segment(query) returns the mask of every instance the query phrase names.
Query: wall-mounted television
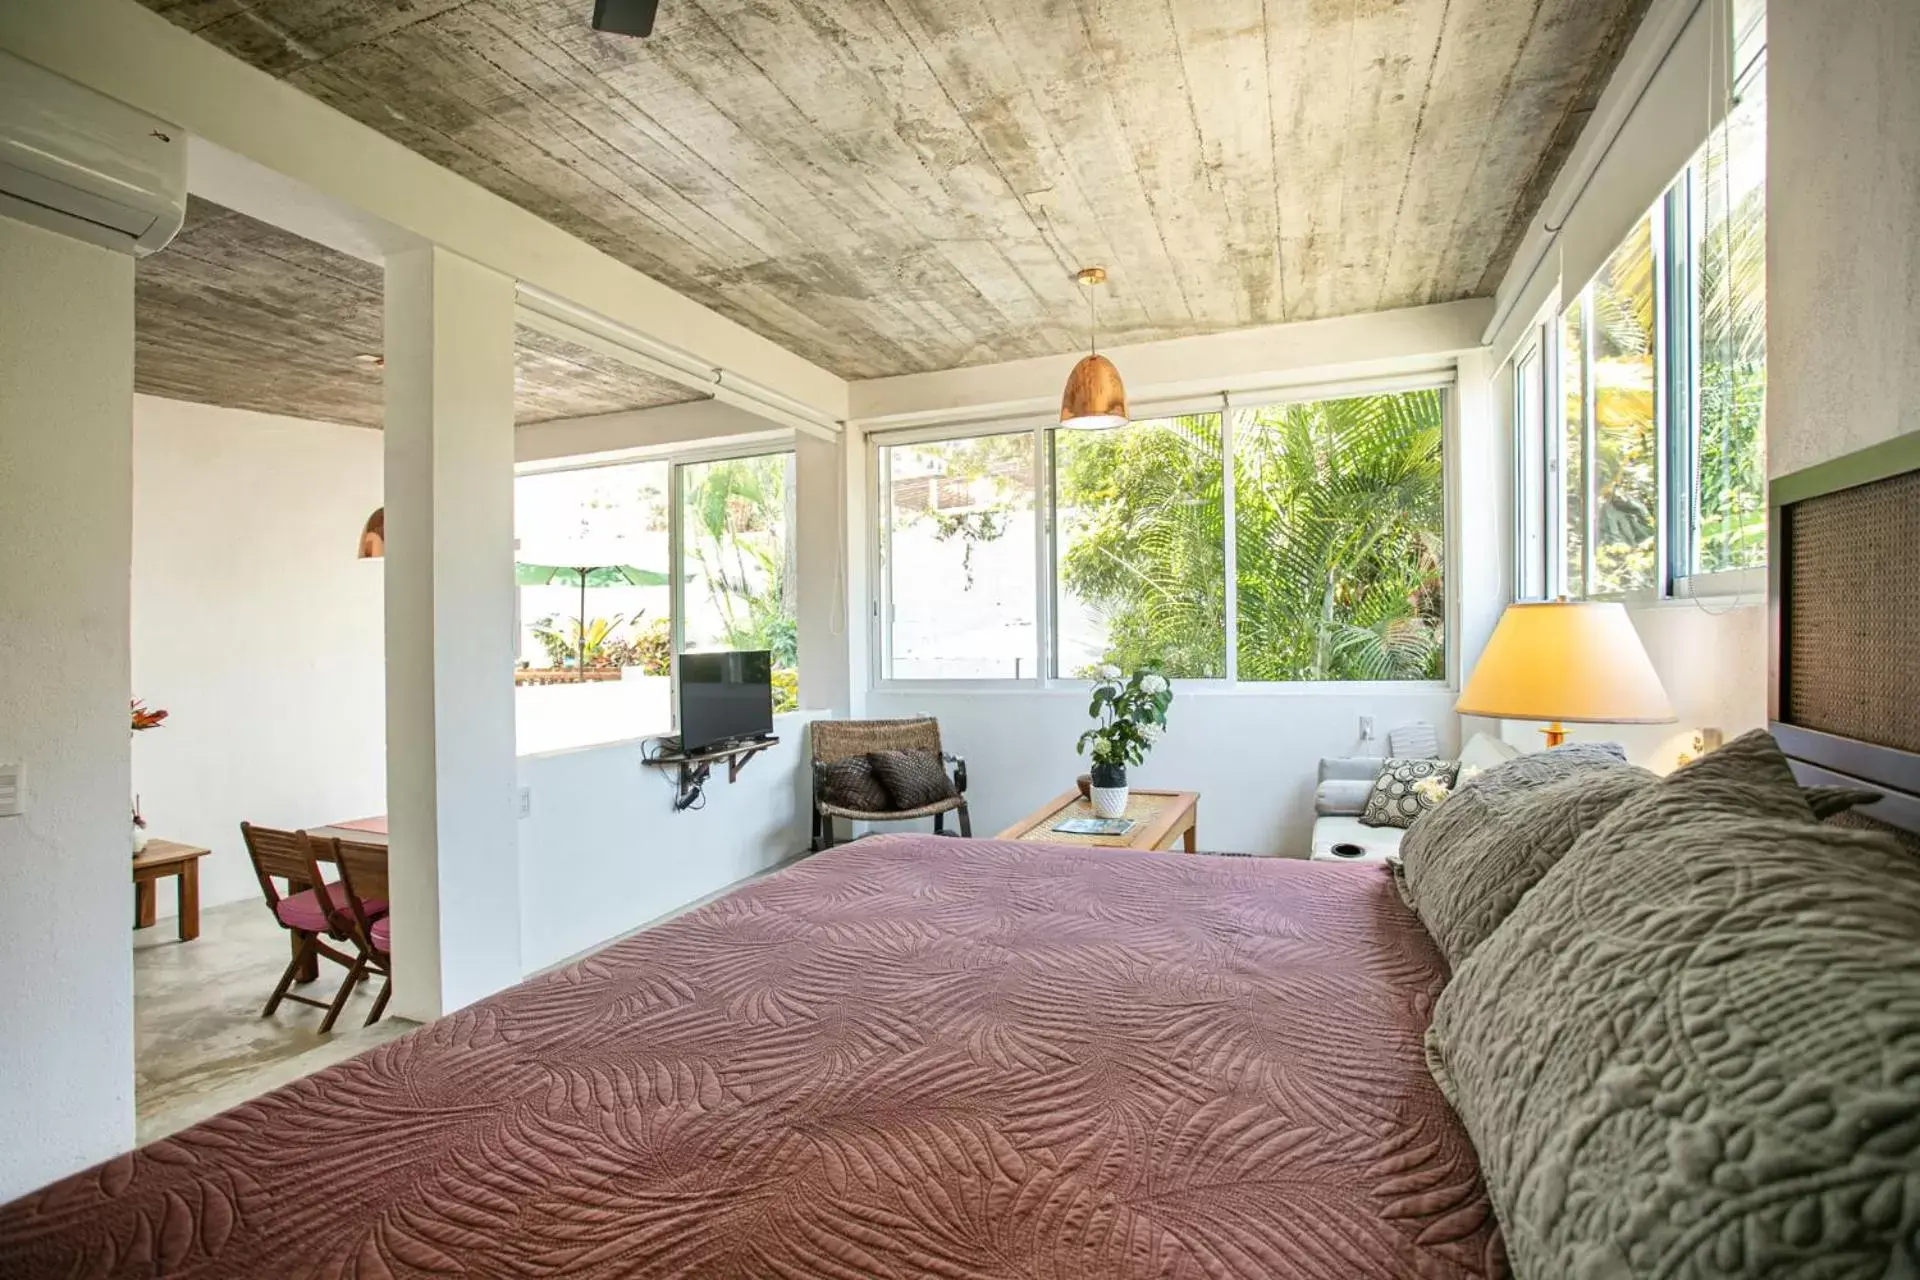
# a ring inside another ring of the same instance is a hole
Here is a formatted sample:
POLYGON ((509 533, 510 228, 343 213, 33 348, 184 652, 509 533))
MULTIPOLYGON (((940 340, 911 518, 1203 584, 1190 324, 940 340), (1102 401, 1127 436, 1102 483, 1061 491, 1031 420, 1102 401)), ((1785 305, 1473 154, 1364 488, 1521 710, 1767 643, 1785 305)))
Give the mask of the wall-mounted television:
POLYGON ((690 755, 732 743, 768 737, 772 731, 771 652, 755 651, 684 653, 679 658, 679 722, 682 752, 690 755))

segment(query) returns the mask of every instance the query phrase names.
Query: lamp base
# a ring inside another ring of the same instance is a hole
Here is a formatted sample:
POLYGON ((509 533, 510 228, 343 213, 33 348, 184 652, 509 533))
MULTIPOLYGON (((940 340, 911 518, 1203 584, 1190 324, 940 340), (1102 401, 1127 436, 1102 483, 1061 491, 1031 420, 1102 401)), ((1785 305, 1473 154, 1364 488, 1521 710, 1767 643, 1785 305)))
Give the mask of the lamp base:
POLYGON ((1561 746, 1566 741, 1567 731, 1560 722, 1555 721, 1539 731, 1544 735, 1546 748, 1551 749, 1561 746))

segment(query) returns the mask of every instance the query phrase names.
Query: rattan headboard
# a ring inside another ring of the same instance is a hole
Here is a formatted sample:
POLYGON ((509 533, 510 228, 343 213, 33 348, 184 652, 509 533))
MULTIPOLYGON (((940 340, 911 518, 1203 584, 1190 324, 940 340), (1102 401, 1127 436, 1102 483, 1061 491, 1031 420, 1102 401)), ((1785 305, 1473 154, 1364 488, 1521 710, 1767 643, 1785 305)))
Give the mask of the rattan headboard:
POLYGON ((1859 786, 1883 792, 1882 800, 1858 811, 1866 817, 1911 833, 1920 833, 1920 572, 1920 435, 1910 435, 1773 481, 1770 491, 1771 728, 1804 783, 1859 786))

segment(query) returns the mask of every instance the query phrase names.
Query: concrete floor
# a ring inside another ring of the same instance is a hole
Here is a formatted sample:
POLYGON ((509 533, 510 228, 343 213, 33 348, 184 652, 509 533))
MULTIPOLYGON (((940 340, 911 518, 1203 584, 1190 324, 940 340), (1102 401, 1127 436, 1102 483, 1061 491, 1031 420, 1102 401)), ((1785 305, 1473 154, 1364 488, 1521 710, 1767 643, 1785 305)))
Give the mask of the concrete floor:
MULTIPOLYGON (((259 1014, 289 957, 287 936, 260 901, 246 901, 203 910, 199 938, 180 944, 171 918, 134 933, 136 1110, 138 1142, 150 1142, 414 1029, 417 1024, 389 1015, 369 1029, 361 1026, 379 989, 379 979, 362 984, 349 1001, 330 1036, 317 1032, 325 1011, 285 1000, 270 1019, 259 1014)), ((323 958, 319 981, 293 990, 330 1001, 344 970, 323 958)))

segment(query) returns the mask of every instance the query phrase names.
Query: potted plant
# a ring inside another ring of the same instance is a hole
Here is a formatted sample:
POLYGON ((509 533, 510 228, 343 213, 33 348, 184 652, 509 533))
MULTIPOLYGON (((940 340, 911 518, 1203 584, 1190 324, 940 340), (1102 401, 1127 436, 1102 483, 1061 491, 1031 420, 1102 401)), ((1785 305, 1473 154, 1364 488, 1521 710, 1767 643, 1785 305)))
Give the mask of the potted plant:
POLYGON ((1112 664, 1100 668, 1092 688, 1089 710, 1097 725, 1079 736, 1078 753, 1091 756, 1091 802, 1096 815, 1103 818, 1123 817, 1128 799, 1127 765, 1140 765, 1163 733, 1172 696, 1171 685, 1154 662, 1126 677, 1112 664))

